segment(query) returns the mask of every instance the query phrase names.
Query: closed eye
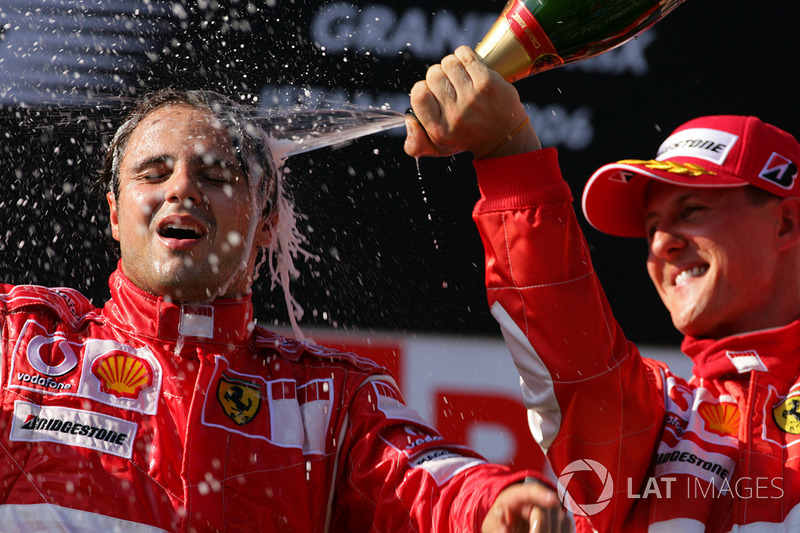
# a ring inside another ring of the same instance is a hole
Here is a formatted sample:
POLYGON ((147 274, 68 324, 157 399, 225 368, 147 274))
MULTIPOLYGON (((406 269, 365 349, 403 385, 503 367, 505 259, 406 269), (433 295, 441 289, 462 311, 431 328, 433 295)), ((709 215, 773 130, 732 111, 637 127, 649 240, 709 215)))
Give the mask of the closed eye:
POLYGON ((708 208, 704 205, 695 204, 685 205, 681 212, 681 217, 685 220, 690 220, 702 214, 702 213, 708 208))
POLYGON ((218 167, 209 167, 203 168, 200 172, 204 179, 213 183, 220 184, 229 183, 235 180, 235 175, 230 169, 223 167, 218 167))
POLYGON ((143 178, 148 181, 155 181, 159 180, 164 179, 168 176, 168 173, 159 171, 150 170, 143 174, 143 178))
POLYGON ((170 173, 174 170, 175 164, 174 159, 168 156, 160 155, 139 162, 133 169, 135 175, 149 181, 159 180, 168 177, 170 173))

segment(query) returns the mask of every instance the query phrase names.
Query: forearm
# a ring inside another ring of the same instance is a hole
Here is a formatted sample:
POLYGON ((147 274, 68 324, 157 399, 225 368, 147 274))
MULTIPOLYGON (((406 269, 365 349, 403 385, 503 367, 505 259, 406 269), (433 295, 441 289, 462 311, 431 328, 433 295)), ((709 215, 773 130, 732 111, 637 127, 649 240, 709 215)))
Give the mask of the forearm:
MULTIPOLYGON (((625 491, 624 478, 641 479, 649 467, 650 453, 660 432, 664 409, 658 380, 620 330, 592 268, 590 255, 571 205, 572 197, 558 170, 555 151, 545 150, 496 161, 476 162, 483 197, 473 213, 485 246, 487 295, 493 313, 498 320, 525 385, 524 398, 529 409, 532 432, 546 450, 557 475, 574 460, 591 459, 603 465, 618 483, 617 491, 625 491)), ((592 471, 575 474, 584 481, 575 485, 576 494, 570 494, 579 502, 596 502, 603 488, 592 471)), ((631 503, 619 492, 614 506, 598 518, 602 524, 619 523, 631 503)))
POLYGON ((544 478, 531 471, 512 472, 504 466, 490 464, 464 446, 444 439, 422 421, 414 411, 396 402, 387 410, 385 392, 394 389, 388 382, 365 383, 350 406, 350 426, 341 444, 344 462, 343 476, 338 483, 335 522, 354 531, 478 531, 492 504, 503 489, 531 476, 538 477, 545 484, 544 478))

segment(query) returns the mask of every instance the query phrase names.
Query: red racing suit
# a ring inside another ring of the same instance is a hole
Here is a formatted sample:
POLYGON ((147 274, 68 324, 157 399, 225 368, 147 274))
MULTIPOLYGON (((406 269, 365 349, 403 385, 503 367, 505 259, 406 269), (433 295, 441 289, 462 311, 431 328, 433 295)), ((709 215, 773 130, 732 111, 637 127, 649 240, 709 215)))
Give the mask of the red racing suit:
POLYGON ((597 531, 678 531, 682 533, 738 531, 800 531, 800 321, 775 329, 715 340, 685 339, 681 349, 694 361, 693 377, 688 381, 672 374, 664 364, 643 358, 625 336, 614 319, 592 265, 590 255, 574 211, 569 187, 561 178, 554 148, 514 156, 475 161, 482 195, 473 213, 485 247, 488 299, 521 375, 531 431, 547 454, 558 480, 561 497, 586 528, 588 521, 597 531))
POLYGON ((467 448, 444 440, 404 403, 394 381, 372 362, 354 355, 284 338, 254 325, 250 299, 220 300, 210 305, 178 305, 140 291, 119 269, 110 277, 111 299, 99 310, 73 289, 0 285, 0 315, 2 338, 0 437, 0 529, 4 531, 270 531, 312 532, 331 531, 475 531, 501 489, 534 473, 511 473, 506 467, 489 464, 467 448))

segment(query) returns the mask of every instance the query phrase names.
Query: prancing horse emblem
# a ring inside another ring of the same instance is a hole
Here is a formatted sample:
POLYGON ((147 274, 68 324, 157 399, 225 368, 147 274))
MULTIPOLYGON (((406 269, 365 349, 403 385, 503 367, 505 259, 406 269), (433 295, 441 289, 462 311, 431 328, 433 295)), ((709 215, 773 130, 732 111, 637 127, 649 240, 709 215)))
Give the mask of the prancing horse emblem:
POLYGON ((252 383, 245 381, 227 377, 223 375, 220 379, 218 384, 217 397, 227 416, 233 420, 236 424, 241 426, 251 421, 258 411, 261 403, 261 392, 259 387, 252 383))
POLYGON ((773 417, 778 426, 785 432, 796 435, 800 434, 800 397, 794 396, 785 400, 773 408, 773 417))

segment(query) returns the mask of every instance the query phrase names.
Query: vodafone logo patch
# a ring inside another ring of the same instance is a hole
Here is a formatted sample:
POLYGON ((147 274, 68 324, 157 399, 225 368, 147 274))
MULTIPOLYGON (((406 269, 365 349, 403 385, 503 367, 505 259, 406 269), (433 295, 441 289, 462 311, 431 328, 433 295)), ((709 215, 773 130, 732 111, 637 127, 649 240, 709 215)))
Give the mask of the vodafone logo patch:
POLYGON ((27 356, 29 364, 38 372, 47 376, 54 377, 60 377, 72 371, 78 365, 78 359, 73 349, 62 335, 51 336, 37 335, 28 343, 27 356), (48 356, 46 362, 43 354, 46 351, 48 356), (47 346, 46 350, 42 348, 47 346))

